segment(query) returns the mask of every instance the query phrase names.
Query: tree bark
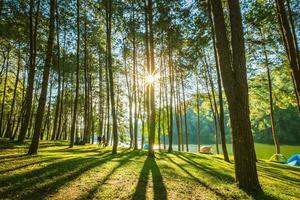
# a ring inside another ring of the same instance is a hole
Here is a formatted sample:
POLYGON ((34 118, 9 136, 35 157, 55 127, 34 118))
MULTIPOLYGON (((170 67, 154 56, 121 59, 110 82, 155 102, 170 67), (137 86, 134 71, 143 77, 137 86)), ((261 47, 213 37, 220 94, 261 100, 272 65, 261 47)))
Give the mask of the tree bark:
MULTIPOLYGON (((271 127, 272 135, 276 151, 276 154, 280 154, 280 148, 279 141, 278 137, 276 133, 276 127, 274 115, 273 100, 273 92, 271 75, 269 63, 269 60, 267 50, 264 44, 263 47, 263 48, 265 60, 265 66, 267 71, 267 75, 269 94, 269 101, 270 111, 271 127)), ((263 38, 264 38, 263 34, 260 28, 260 33, 262 37, 263 38)))
POLYGON ((213 20, 214 24, 218 62, 220 66, 223 84, 228 101, 233 142, 233 148, 235 163, 235 176, 239 187, 248 192, 261 192, 261 188, 258 180, 254 144, 251 129, 249 114, 249 104, 248 89, 246 73, 246 67, 245 50, 243 34, 242 21, 239 1, 237 0, 228 1, 231 26, 231 45, 232 53, 231 53, 227 36, 225 21, 221 0, 215 0, 212 5, 213 20))
POLYGON ((51 62, 53 50, 54 32, 55 11, 56 0, 51 0, 50 7, 50 15, 49 34, 47 46, 47 50, 44 69, 43 76, 42 84, 41 93, 39 100, 38 109, 37 108, 36 118, 37 119, 35 122, 34 133, 30 147, 28 153, 29 155, 36 154, 38 149, 39 140, 40 132, 41 134, 42 121, 44 113, 46 101, 48 85, 49 78, 50 72, 51 62))
POLYGON ((0 136, 2 137, 4 131, 4 127, 5 127, 3 122, 4 120, 3 121, 4 111, 5 102, 7 87, 8 71, 9 62, 9 58, 10 50, 8 50, 7 55, 5 71, 5 76, 4 80, 3 93, 1 105, 1 109, 0 122, 0 136))
POLYGON ((57 139, 56 140, 60 139, 58 137, 59 135, 57 131, 58 119, 60 107, 61 99, 60 101, 61 95, 61 77, 60 60, 60 49, 59 32, 59 18, 58 5, 56 5, 56 30, 57 48, 57 65, 58 83, 57 95, 56 104, 55 113, 53 125, 52 136, 51 140, 57 139))
POLYGON ((136 150, 138 149, 137 138, 138 127, 137 108, 137 86, 136 88, 137 82, 137 77, 136 58, 136 39, 135 16, 135 11, 134 2, 132 5, 132 22, 133 26, 132 30, 133 38, 132 42, 133 48, 133 93, 134 111, 134 121, 133 125, 134 145, 134 149, 136 150))
POLYGON ((173 74, 174 68, 173 70, 172 54, 171 39, 171 35, 170 31, 172 30, 169 30, 169 45, 168 43, 169 51, 169 72, 170 90, 170 97, 169 114, 169 146, 168 151, 169 153, 173 151, 172 145, 173 141, 173 99, 172 95, 174 91, 174 79, 173 74))
POLYGON ((73 116, 71 128, 71 134, 70 143, 69 147, 71 148, 74 146, 75 132, 77 117, 77 112, 79 93, 79 82, 80 64, 80 0, 77 0, 76 4, 77 6, 77 25, 76 23, 77 29, 77 38, 76 61, 76 81, 75 98, 74 103, 73 116))
POLYGON ((107 47, 107 52, 108 70, 109 80, 110 92, 111 110, 113 126, 112 128, 113 136, 113 145, 112 152, 113 154, 117 153, 118 139, 118 127, 117 120, 116 109, 114 93, 114 86, 113 71, 112 60, 112 56, 111 49, 112 51, 111 44, 111 30, 112 10, 112 1, 110 0, 106 0, 106 14, 107 20, 106 29, 107 39, 106 37, 107 47))
MULTIPOLYGON (((148 136, 149 136, 148 142, 149 140, 148 157, 154 157, 154 152, 153 145, 154 147, 155 129, 155 94, 154 83, 153 83, 149 85, 149 132, 148 136)), ((149 53, 150 61, 150 67, 148 73, 152 75, 154 75, 155 68, 154 49, 154 44, 153 29, 153 25, 152 4, 152 0, 148 0, 148 11, 149 31, 149 41, 150 55, 149 53)))
POLYGON ((200 152, 200 140, 201 142, 200 137, 200 101, 199 86, 198 76, 196 77, 197 91, 197 105, 196 103, 197 109, 197 138, 198 152, 200 152))
MULTIPOLYGON (((5 135, 7 138, 11 138, 12 136, 13 131, 13 127, 11 127, 12 123, 12 118, 14 111, 16 99, 17 90, 19 81, 19 76, 21 65, 21 51, 19 46, 18 53, 18 59, 16 79, 14 86, 13 98, 11 104, 11 108, 10 113, 8 119, 6 131, 5 135)), ((3 114, 3 111, 2 112, 3 114)))
POLYGON ((25 138, 29 123, 32 110, 32 102, 34 86, 35 71, 36 59, 37 50, 36 49, 37 45, 36 44, 37 36, 38 20, 40 4, 40 0, 37 1, 37 9, 35 17, 35 25, 33 25, 33 20, 34 4, 35 0, 30 0, 29 24, 29 30, 30 48, 29 69, 27 84, 25 102, 23 105, 24 107, 24 115, 22 118, 20 133, 18 137, 18 142, 20 143, 24 143, 25 138))
POLYGON ((291 26, 293 27, 293 24, 290 25, 289 22, 285 8, 285 1, 283 0, 277 0, 275 1, 276 3, 277 13, 283 41, 285 45, 288 58, 292 72, 292 74, 294 81, 298 97, 299 99, 300 93, 300 59, 297 50, 298 49, 297 44, 296 35, 293 36, 293 33, 291 26))

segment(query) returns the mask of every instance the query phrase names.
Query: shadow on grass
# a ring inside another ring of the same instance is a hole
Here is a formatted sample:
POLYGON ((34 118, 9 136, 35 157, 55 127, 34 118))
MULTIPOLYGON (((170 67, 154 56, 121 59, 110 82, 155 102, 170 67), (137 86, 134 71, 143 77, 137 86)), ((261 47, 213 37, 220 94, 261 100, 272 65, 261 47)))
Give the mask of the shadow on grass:
POLYGON ((196 162, 184 154, 180 153, 173 153, 173 155, 174 155, 180 159, 188 163, 195 168, 199 169, 203 171, 213 177, 220 180, 225 181, 232 183, 234 182, 234 177, 228 174, 218 171, 215 169, 207 165, 208 164, 200 163, 196 162))
POLYGON ((27 158, 27 154, 14 154, 10 155, 0 156, 0 163, 1 163, 13 160, 17 158, 22 158, 20 157, 27 158))
MULTIPOLYGON (((98 148, 98 149, 94 147, 85 148, 81 148, 75 149, 67 147, 68 148, 59 149, 49 150, 45 150, 45 151, 53 153, 69 153, 74 154, 91 153, 95 153, 100 152, 104 150, 98 148)), ((105 150, 104 151, 111 151, 109 150, 105 150)))
POLYGON ((14 167, 2 170, 0 170, 0 174, 1 174, 14 171, 20 169, 28 167, 34 165, 38 165, 40 164, 49 162, 60 159, 61 158, 52 157, 54 158, 50 158, 37 161, 31 162, 25 164, 21 164, 21 165, 16 164, 14 167))
POLYGON ((141 170, 137 186, 132 198, 134 200, 142 200, 146 199, 147 186, 150 172, 151 172, 152 176, 154 193, 154 199, 161 200, 167 199, 167 193, 166 189, 164 185, 162 176, 155 160, 155 158, 147 157, 147 158, 144 163, 142 170, 141 170))
POLYGON ((37 169, 23 173, 10 176, 6 177, 0 179, 0 194, 1 198, 14 199, 43 199, 57 191, 61 187, 71 181, 75 179, 85 172, 94 168, 100 166, 109 161, 117 157, 122 156, 126 158, 129 152, 122 152, 117 155, 106 154, 109 152, 103 152, 102 157, 94 156, 89 156, 74 158, 64 159, 64 160, 52 163, 42 168, 37 169))
MULTIPOLYGON (((94 184, 85 194, 78 198, 79 199, 93 199, 97 192, 97 191, 101 189, 101 188, 106 182, 116 171, 118 169, 125 166, 131 162, 135 161, 131 159, 133 159, 140 156, 144 156, 145 154, 145 152, 139 151, 131 151, 131 153, 116 162, 118 162, 118 164, 110 170, 108 174, 99 180, 98 180, 97 184, 94 184)), ((124 152, 128 151, 129 150, 125 150, 124 152)))
POLYGON ((190 176, 193 181, 197 182, 207 189, 211 191, 216 194, 219 198, 224 199, 231 198, 226 195, 220 192, 216 189, 211 187, 210 185, 209 187, 209 184, 201 180, 186 169, 184 167, 177 163, 166 154, 163 155, 168 159, 168 160, 179 168, 183 171, 188 175, 190 176))

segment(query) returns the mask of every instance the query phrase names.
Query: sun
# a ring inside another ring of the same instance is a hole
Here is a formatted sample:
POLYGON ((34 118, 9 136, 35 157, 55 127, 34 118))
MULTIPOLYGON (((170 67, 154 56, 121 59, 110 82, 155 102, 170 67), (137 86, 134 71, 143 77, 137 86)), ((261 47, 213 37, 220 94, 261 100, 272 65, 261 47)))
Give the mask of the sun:
POLYGON ((152 74, 149 74, 145 76, 145 80, 146 84, 150 84, 148 85, 154 84, 157 78, 156 76, 152 74))

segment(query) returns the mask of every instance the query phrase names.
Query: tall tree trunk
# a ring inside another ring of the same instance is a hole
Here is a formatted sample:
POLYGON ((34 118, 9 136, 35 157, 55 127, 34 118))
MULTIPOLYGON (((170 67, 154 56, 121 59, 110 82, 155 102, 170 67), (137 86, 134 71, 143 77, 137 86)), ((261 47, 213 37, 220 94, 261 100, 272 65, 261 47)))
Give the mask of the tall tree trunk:
MULTIPOLYGON (((175 102, 176 100, 175 105, 176 105, 175 107, 175 111, 177 131, 177 138, 178 142, 177 140, 178 151, 181 151, 181 133, 182 135, 181 128, 181 121, 180 121, 181 119, 180 114, 181 116, 180 105, 180 89, 178 82, 176 84, 176 95, 175 102)), ((183 148, 182 150, 184 150, 183 148)))
POLYGON ((172 147, 173 137, 173 99, 172 95, 174 91, 174 79, 173 74, 174 68, 173 70, 172 54, 171 39, 171 35, 170 31, 172 30, 169 30, 169 45, 168 43, 169 51, 169 72, 170 90, 170 95, 169 118, 169 147, 168 152, 172 152, 173 151, 172 147))
POLYGON ((223 84, 228 101, 233 142, 233 148, 235 163, 235 176, 239 187, 244 190, 250 192, 261 192, 261 188, 259 184, 256 166, 256 162, 254 144, 251 129, 249 114, 249 104, 248 89, 246 73, 246 69, 245 48, 244 43, 241 12, 239 2, 238 0, 228 1, 231 26, 231 43, 232 55, 231 53, 227 36, 225 21, 221 0, 215 0, 212 6, 213 19, 215 31, 216 45, 218 57, 218 62, 220 66, 223 84))
POLYGON ((84 129, 83 144, 88 143, 88 137, 90 130, 90 125, 89 127, 90 122, 89 115, 90 117, 89 109, 90 111, 89 98, 89 91, 88 84, 89 80, 88 75, 89 71, 88 62, 88 58, 87 39, 87 23, 86 14, 85 12, 84 29, 84 129))
MULTIPOLYGON (((295 42, 296 50, 298 57, 297 56, 298 60, 298 64, 300 65, 300 58, 299 49, 297 41, 297 36, 296 34, 294 22, 291 9, 290 0, 287 0, 287 4, 288 10, 289 19, 291 27, 293 39, 295 42)), ((293 81, 294 90, 295 94, 298 107, 298 111, 300 116, 300 102, 299 98, 300 98, 298 93, 297 92, 296 86, 295 84, 295 80, 294 80, 292 72, 291 71, 292 83, 293 81)), ((281 30, 283 30, 282 27, 281 30)))
POLYGON ((29 23, 29 33, 30 47, 29 70, 27 84, 25 102, 23 105, 24 107, 24 115, 22 118, 20 133, 18 137, 18 141, 19 143, 23 143, 25 139, 26 134, 30 120, 32 104, 34 85, 35 72, 36 58, 37 51, 36 49, 37 45, 36 44, 37 36, 38 20, 40 4, 40 0, 37 1, 37 9, 35 17, 35 24, 33 24, 34 0, 30 0, 30 4, 29 23))
POLYGON ((216 114, 215 108, 213 103, 212 96, 210 92, 209 85, 208 74, 207 70, 208 70, 206 67, 205 76, 205 80, 207 92, 209 100, 210 106, 212 113, 214 121, 214 125, 215 139, 216 151, 218 155, 219 153, 219 148, 218 143, 219 145, 218 138, 218 118, 216 114))
POLYGON ((138 127, 137 107, 137 77, 136 58, 136 33, 135 22, 136 24, 135 17, 135 9, 134 4, 133 2, 132 9, 132 18, 133 26, 132 30, 133 38, 132 42, 133 48, 133 93, 134 111, 134 121, 133 125, 134 125, 133 129, 134 133, 134 148, 135 150, 138 149, 137 137, 138 127))
POLYGON ((71 148, 74 146, 75 132, 77 117, 77 112, 79 93, 79 82, 80 64, 80 0, 77 0, 77 4, 76 2, 77 8, 77 38, 76 61, 76 83, 75 96, 73 113, 73 117, 72 121, 71 130, 70 147, 71 148))
MULTIPOLYGON (((62 119, 65 107, 64 103, 65 93, 65 70, 64 72, 65 64, 65 51, 63 52, 62 65, 62 88, 60 100, 61 101, 60 104, 60 109, 58 119, 58 125, 57 134, 57 138, 60 138, 62 134, 61 135, 62 130, 61 132, 62 126, 62 119)), ((65 38, 64 40, 64 50, 65 48, 65 38)), ((64 37, 66 37, 65 35, 64 37)))
MULTIPOLYGON (((155 135, 155 93, 154 84, 156 83, 151 83, 153 84, 149 84, 149 131, 148 138, 149 144, 148 153, 148 157, 154 157, 154 148, 153 150, 155 135)), ((150 55, 149 53, 150 61, 150 65, 149 69, 148 74, 154 75, 155 69, 154 49, 154 45, 153 28, 153 20, 152 9, 153 5, 152 4, 152 0, 148 0, 148 12, 149 32, 149 43, 150 55)))
MULTIPOLYGON (((170 123, 169 116, 169 110, 168 93, 168 84, 167 84, 169 80, 168 81, 167 74, 167 67, 165 63, 165 56, 164 59, 164 63, 163 61, 164 65, 164 91, 165 103, 166 113, 167 129, 168 136, 169 136, 170 130, 170 125, 169 121, 170 123)), ((166 134, 164 134, 163 140, 164 146, 164 150, 166 150, 166 134)))
POLYGON ((8 120, 7 125, 5 136, 9 138, 11 138, 12 137, 13 127, 11 127, 12 123, 12 118, 14 111, 16 99, 17 90, 19 81, 19 76, 21 65, 21 52, 20 48, 21 48, 19 45, 18 54, 18 62, 17 67, 16 80, 14 86, 13 98, 11 104, 11 108, 8 120))
POLYGON ((110 91, 109 82, 108 69, 107 54, 106 56, 106 73, 105 71, 106 75, 106 100, 107 116, 106 129, 106 133, 105 146, 108 146, 109 142, 110 134, 110 91))
POLYGON ((38 149, 39 139, 39 138, 41 131, 42 124, 46 101, 48 85, 48 83, 50 72, 51 62, 53 50, 54 32, 55 11, 56 0, 51 0, 50 5, 50 15, 49 34, 47 46, 47 51, 43 75, 41 94, 39 99, 38 110, 37 108, 36 119, 39 119, 35 121, 34 133, 30 147, 28 153, 29 155, 36 154, 38 149))
POLYGON ((196 77, 197 91, 197 105, 196 103, 197 109, 197 140, 198 152, 200 152, 200 140, 201 142, 200 137, 200 100, 199 87, 199 83, 198 76, 196 77))
POLYGON ((188 133, 187 118, 187 110, 185 96, 185 91, 183 81, 183 76, 181 71, 181 83, 182 91, 183 99, 184 113, 185 129, 186 146, 186 151, 189 152, 189 140, 188 133))
POLYGON ((213 44, 214 55, 216 68, 217 74, 218 91, 219 99, 219 111, 220 109, 219 118, 219 124, 221 136, 222 149, 224 158, 225 161, 230 162, 226 145, 226 135, 224 117, 224 109, 223 96, 221 79, 220 68, 217 57, 217 52, 216 47, 215 36, 214 38, 215 33, 211 12, 211 0, 209 0, 208 3, 208 11, 209 17, 211 24, 211 32, 212 36, 213 44))
MULTIPOLYGON (((271 75, 270 71, 268 54, 265 46, 263 46, 264 55, 265 59, 265 64, 267 72, 268 85, 269 93, 269 99, 270 113, 271 125, 272 135, 276 151, 276 154, 280 154, 280 146, 278 137, 276 133, 276 127, 274 115, 273 100, 273 95, 272 82, 271 75)), ((260 34, 264 39, 262 31, 260 29, 260 34)))
POLYGON ((104 114, 103 107, 103 103, 102 88, 103 75, 101 61, 100 48, 99 50, 98 60, 99 70, 99 128, 98 126, 99 130, 98 129, 99 133, 99 137, 101 137, 101 141, 104 142, 102 141, 103 133, 103 118, 104 114))
POLYGON ((57 48, 57 65, 58 83, 57 95, 56 104, 55 113, 53 125, 52 137, 51 140, 57 139, 56 140, 60 139, 58 137, 59 135, 57 130, 58 120, 61 103, 61 78, 60 59, 60 49, 59 30, 59 18, 58 3, 56 6, 56 30, 57 48))
POLYGON ((3 121, 4 111, 5 102, 7 87, 8 71, 9 62, 9 58, 10 50, 8 50, 7 55, 5 71, 5 76, 4 80, 3 93, 1 105, 0 123, 0 136, 2 137, 4 130, 4 126, 2 125, 4 125, 3 121))
POLYGON ((51 108, 52 92, 53 81, 51 77, 50 79, 50 84, 49 93, 50 91, 48 102, 47 114, 46 118, 45 122, 46 121, 45 125, 44 130, 46 129, 46 140, 49 140, 50 131, 51 119, 51 112, 50 114, 51 108))
POLYGON ((291 70, 292 70, 292 74, 296 88, 297 94, 299 99, 300 93, 300 62, 299 53, 298 51, 296 35, 293 35, 293 30, 292 32, 293 24, 292 22, 290 25, 285 8, 285 0, 276 0, 276 5, 278 18, 281 30, 282 36, 283 41, 285 45, 291 70))
POLYGON ((117 118, 115 101, 114 94, 114 84, 113 71, 112 60, 112 56, 111 49, 112 51, 111 44, 111 30, 112 10, 112 1, 110 0, 106 0, 106 14, 107 20, 106 29, 107 39, 106 37, 107 49, 107 54, 108 68, 109 80, 110 92, 111 110, 113 126, 112 128, 113 136, 113 145, 112 152, 113 154, 117 153, 118 139, 118 129, 117 118))
POLYGON ((131 85, 131 81, 129 79, 129 71, 127 65, 127 61, 126 50, 125 37, 123 40, 123 56, 125 72, 125 76, 126 82, 128 99, 129 105, 128 104, 129 114, 129 125, 130 143, 130 148, 134 147, 133 146, 133 130, 132 113, 132 98, 131 85))
MULTIPOLYGON (((162 125, 161 120, 161 112, 163 111, 162 104, 162 82, 163 81, 159 80, 159 102, 158 119, 158 139, 159 151, 161 148, 161 123, 162 125)), ((164 70, 163 65, 163 48, 164 42, 163 44, 164 39, 163 38, 163 34, 162 37, 161 49, 160 56, 160 64, 159 77, 161 78, 163 74, 162 73, 163 68, 164 70)))

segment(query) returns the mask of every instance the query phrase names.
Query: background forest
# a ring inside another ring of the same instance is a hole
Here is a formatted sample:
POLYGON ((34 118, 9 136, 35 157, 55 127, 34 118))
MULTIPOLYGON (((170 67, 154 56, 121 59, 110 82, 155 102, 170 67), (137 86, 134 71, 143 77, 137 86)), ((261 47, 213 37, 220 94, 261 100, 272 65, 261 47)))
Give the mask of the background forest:
MULTIPOLYGON (((197 145, 199 129, 201 144, 215 144, 215 137, 219 138, 220 128, 218 123, 220 96, 222 89, 215 63, 208 10, 205 1, 182 1, 156 1, 153 13, 153 28, 156 64, 158 67, 153 77, 156 90, 156 131, 156 143, 168 143, 169 116, 173 117, 173 143, 178 144, 178 130, 184 135, 189 135, 188 143, 197 145), (174 95, 173 102, 174 110, 171 116, 169 112, 170 94, 174 95), (174 84, 173 93, 170 93, 170 75, 174 84), (168 66, 170 62, 175 65, 171 72, 168 66)), ((58 1, 56 5, 54 50, 51 67, 46 103, 45 113, 42 123, 42 139, 70 139, 76 84, 76 66, 79 59, 79 84, 78 109, 75 129, 77 141, 83 140, 87 128, 90 139, 95 141, 97 136, 106 134, 111 139, 112 119, 110 112, 109 86, 106 53, 106 15, 104 2, 95 0, 80 1, 80 10, 78 14, 76 1, 58 1), (76 53, 76 43, 79 32, 79 57, 76 53)), ((274 1, 246 0, 241 2, 246 48, 248 83, 249 87, 251 124, 255 142, 264 143, 273 143, 270 110, 269 91, 267 69, 271 78, 275 128, 281 144, 300 144, 300 122, 298 105, 291 76, 289 70, 289 65, 280 34, 280 28, 277 21, 274 1)), ((34 123, 38 120, 35 114, 42 85, 42 78, 45 61, 44 56, 47 50, 47 39, 49 16, 48 1, 37 1, 31 4, 26 1, 1 1, 0 43, 1 49, 0 64, 0 101, 0 130, 1 136, 17 139, 21 128, 24 111, 24 102, 28 80, 29 65, 31 61, 29 53, 34 47, 35 61, 35 70, 32 107, 26 137, 30 138, 33 133, 34 123), (36 37, 36 42, 32 47, 28 41, 29 33, 36 37)), ((144 94, 146 89, 142 86, 148 81, 145 75, 145 35, 143 2, 137 1, 114 1, 112 16, 112 60, 114 76, 114 90, 118 123, 118 130, 120 141, 129 143, 136 132, 139 143, 147 140, 147 132, 145 120, 144 94)), ((300 39, 300 3, 296 0, 291 0, 289 3, 296 33, 300 39)), ((231 142, 229 118, 227 103, 223 94, 225 111, 224 112, 227 143, 231 142)))

